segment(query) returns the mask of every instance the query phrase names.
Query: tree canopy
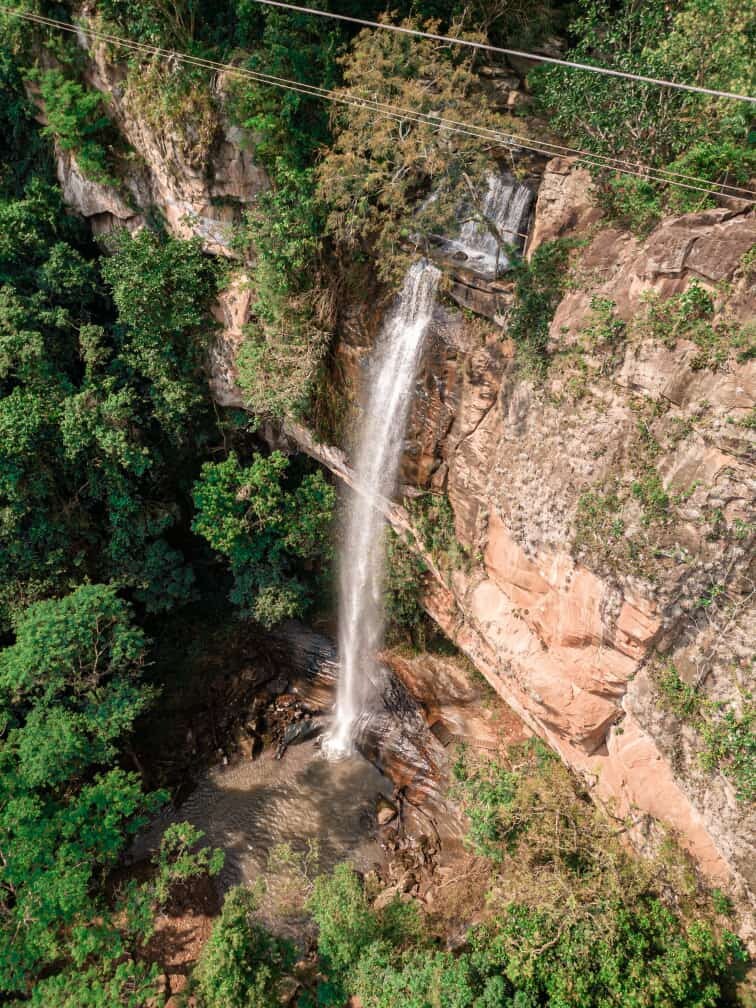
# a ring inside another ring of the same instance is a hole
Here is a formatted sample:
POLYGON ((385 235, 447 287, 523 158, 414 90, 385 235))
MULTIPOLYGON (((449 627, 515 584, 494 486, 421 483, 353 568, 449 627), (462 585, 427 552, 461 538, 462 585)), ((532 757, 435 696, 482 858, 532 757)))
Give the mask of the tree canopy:
POLYGON ((282 619, 303 615, 313 600, 312 588, 331 554, 330 533, 335 503, 335 492, 319 471, 304 476, 289 489, 284 482, 290 461, 278 451, 268 456, 256 455, 248 466, 243 466, 233 452, 224 462, 205 464, 194 490, 195 515, 193 530, 205 537, 212 547, 228 559, 234 579, 230 599, 264 626, 271 627, 282 619), (303 576, 303 562, 311 567, 310 576, 303 576))

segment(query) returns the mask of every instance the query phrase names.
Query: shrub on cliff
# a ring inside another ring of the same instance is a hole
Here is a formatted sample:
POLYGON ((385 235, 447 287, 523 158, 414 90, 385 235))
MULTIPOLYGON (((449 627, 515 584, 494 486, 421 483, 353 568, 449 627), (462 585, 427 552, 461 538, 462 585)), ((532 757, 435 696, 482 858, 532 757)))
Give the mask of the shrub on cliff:
POLYGON ((237 358, 238 380, 248 406, 257 416, 281 418, 301 414, 309 402, 329 340, 329 307, 331 299, 319 277, 321 253, 322 211, 313 194, 312 170, 290 168, 279 158, 271 190, 258 195, 234 236, 235 247, 253 266, 254 301, 251 320, 245 330, 245 338, 237 358))
POLYGON ((383 597, 387 626, 387 636, 390 641, 404 634, 410 634, 415 643, 422 647, 426 617, 422 604, 426 567, 416 554, 405 544, 393 530, 389 528, 386 541, 386 578, 383 597))
POLYGON ((548 366, 548 344, 550 325, 564 292, 568 279, 569 252, 575 243, 568 239, 557 239, 542 244, 534 253, 529 262, 519 258, 513 260, 512 276, 515 282, 515 298, 507 320, 507 335, 516 343, 518 360, 527 372, 535 377, 543 376, 548 366))
POLYGON ((68 78, 58 69, 49 69, 42 72, 36 70, 29 75, 38 86, 47 122, 42 133, 54 138, 62 150, 70 152, 74 155, 79 168, 84 175, 101 184, 114 185, 116 181, 109 168, 109 148, 116 135, 104 110, 103 95, 97 91, 89 91, 76 81, 68 78))
MULTIPOLYGON (((707 180, 715 192, 719 183, 746 185, 756 169, 756 154, 749 140, 750 109, 747 103, 709 97, 635 81, 557 67, 544 67, 532 72, 529 78, 542 108, 557 131, 580 149, 642 163, 707 180)), ((752 40, 753 12, 738 0, 688 0, 672 5, 663 0, 640 3, 624 0, 618 6, 605 0, 579 0, 579 15, 569 29, 575 42, 567 58, 662 79, 694 83, 729 92, 748 94, 753 74, 752 40)), ((619 175, 609 181, 605 196, 613 212, 641 229, 650 227, 665 205, 677 213, 713 204, 704 193, 673 186, 658 186, 643 179, 619 175)))

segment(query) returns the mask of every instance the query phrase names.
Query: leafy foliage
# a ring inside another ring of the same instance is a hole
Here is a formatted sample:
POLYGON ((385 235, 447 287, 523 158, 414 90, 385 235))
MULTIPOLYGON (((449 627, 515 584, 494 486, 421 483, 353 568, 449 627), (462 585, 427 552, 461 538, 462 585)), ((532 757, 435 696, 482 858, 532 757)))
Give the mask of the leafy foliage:
MULTIPOLYGON (((165 610, 187 598, 193 576, 181 553, 164 536, 181 521, 180 495, 209 428, 201 363, 217 272, 194 243, 171 242, 147 234, 119 240, 103 271, 85 226, 63 208, 27 102, 20 97, 21 73, 11 73, 2 48, 0 118, 11 127, 2 142, 15 159, 14 172, 3 170, 0 185, 0 458, 0 620, 5 648, 0 654, 0 992, 35 1006, 106 1008, 116 1003, 140 1008, 155 993, 158 968, 141 954, 175 882, 219 870, 220 853, 193 849, 201 836, 185 823, 167 832, 150 880, 113 889, 105 884, 137 831, 153 816, 166 795, 143 793, 139 777, 120 767, 134 725, 156 694, 141 678, 149 644, 135 613, 165 610), (29 154, 17 156, 26 134, 29 154)), ((99 101, 56 75, 42 76, 51 124, 60 144, 80 152, 85 138, 97 137, 99 101)))
POLYGON ((15 643, 0 653, 0 795, 3 801, 0 816, 0 932, 0 991, 31 994, 31 1005, 104 1006, 116 1000, 136 1006, 153 991, 157 969, 137 959, 138 949, 152 934, 156 909, 167 901, 174 883, 204 872, 217 873, 222 862, 220 852, 190 852, 201 836, 185 823, 169 828, 156 858, 155 876, 146 884, 129 883, 111 906, 99 889, 106 872, 115 865, 136 831, 145 824, 166 797, 162 793, 143 794, 137 776, 111 766, 138 717, 154 695, 139 679, 148 641, 134 624, 132 610, 109 585, 84 585, 65 598, 36 603, 17 619, 15 643))
POLYGON ((320 253, 321 213, 313 196, 312 170, 290 168, 279 159, 273 189, 258 196, 254 204, 245 214, 244 224, 235 237, 236 247, 255 261, 254 283, 256 298, 253 308, 254 319, 247 327, 237 361, 239 381, 249 407, 257 416, 281 417, 301 414, 309 400, 329 339, 328 297, 316 277, 320 253))
POLYGON ((271 936, 254 918, 259 906, 259 895, 255 890, 239 886, 228 891, 220 914, 194 973, 197 1000, 201 1008, 277 1008, 281 999, 280 981, 294 961, 294 947, 290 942, 271 936))
MULTIPOLYGON (((336 57, 345 40, 342 26, 332 20, 269 8, 261 9, 243 0, 239 3, 240 23, 239 28, 240 44, 251 51, 246 62, 249 69, 315 87, 332 88, 336 84, 338 72, 336 57)), ((277 165, 283 163, 295 171, 312 163, 317 148, 329 140, 328 111, 323 101, 298 91, 284 90, 247 79, 233 84, 232 102, 235 116, 258 137, 256 155, 277 174, 277 165)), ((328 4, 315 3, 321 9, 328 9, 328 4)))
POLYGON ((515 260, 513 270, 515 282, 515 300, 507 321, 507 333, 515 342, 523 365, 527 371, 537 376, 544 374, 547 367, 549 327, 555 311, 562 297, 567 280, 567 268, 569 252, 574 243, 563 239, 544 243, 536 249, 530 261, 515 260))
POLYGON ((413 520, 413 524, 425 548, 434 558, 441 568, 451 570, 463 566, 468 558, 465 548, 461 545, 456 536, 455 519, 450 500, 446 494, 428 494, 410 501, 409 507, 413 520))
POLYGON ((421 600, 424 587, 425 565, 417 556, 390 528, 386 540, 386 579, 384 589, 384 604, 389 637, 408 632, 418 644, 423 643, 425 615, 421 600))
MULTIPOLYGON (((332 875, 317 878, 309 902, 309 909, 318 927, 318 951, 327 981, 320 985, 321 1004, 341 1004, 352 992, 363 998, 369 985, 371 999, 375 994, 375 983, 363 984, 356 981, 360 971, 368 980, 373 963, 368 962, 376 952, 383 952, 382 959, 409 940, 422 941, 419 913, 413 904, 403 904, 397 898, 378 913, 372 909, 360 879, 349 863, 335 866, 332 875)), ((367 1000, 365 1005, 374 1005, 375 1001, 367 1000)))
POLYGON ((103 278, 111 287, 119 318, 123 367, 139 378, 150 397, 155 419, 175 443, 186 443, 197 418, 205 407, 203 362, 213 328, 208 309, 220 281, 219 266, 202 254, 200 240, 164 240, 146 229, 133 237, 123 233, 115 240, 114 255, 102 263, 103 278))
MULTIPOLYGON (((746 104, 590 73, 579 73, 551 66, 534 71, 529 78, 554 128, 582 149, 661 167, 709 181, 713 192, 719 183, 746 185, 756 166, 756 155, 748 142, 750 125, 746 104)), ((688 0, 672 6, 660 0, 639 4, 627 0, 615 5, 606 0, 579 0, 579 15, 570 28, 576 43, 567 56, 572 59, 664 79, 704 82, 710 88, 747 94, 752 76, 752 14, 736 0, 688 0)), ((643 231, 655 221, 665 205, 678 212, 712 204, 706 194, 673 186, 666 191, 644 180, 625 177, 612 182, 605 196, 617 215, 643 231)))
POLYGON ((66 949, 71 958, 62 968, 36 982, 26 1003, 38 1008, 52 1004, 67 1008, 110 1008, 114 1003, 139 1008, 156 995, 160 967, 141 954, 154 933, 157 915, 165 910, 174 887, 193 878, 216 875, 223 863, 223 851, 202 847, 193 851, 204 835, 188 823, 177 823, 166 830, 154 860, 154 874, 147 882, 139 883, 132 880, 118 890, 113 900, 106 905, 92 901, 91 913, 97 912, 97 917, 73 928, 66 949))
POLYGON ((321 572, 330 555, 329 535, 335 503, 335 491, 325 481, 320 471, 303 476, 296 485, 288 489, 284 482, 289 462, 281 452, 274 452, 269 456, 256 455, 248 466, 243 466, 233 453, 222 463, 206 463, 194 489, 195 517, 192 529, 207 540, 214 549, 228 559, 234 578, 231 600, 263 625, 270 628, 282 619, 303 615, 312 600, 312 576, 309 586, 301 576, 302 561, 309 564, 314 574, 321 572))
POLYGON ((678 718, 691 725, 700 736, 702 743, 699 758, 702 768, 710 773, 721 772, 734 783, 738 800, 748 803, 756 802, 756 703, 751 693, 746 693, 735 705, 709 699, 694 686, 683 680, 674 664, 666 663, 659 668, 655 677, 662 704, 678 718))
POLYGON ((21 68, 6 45, 0 45, 0 91, 3 97, 0 103, 0 197, 17 197, 21 195, 32 171, 37 170, 45 177, 52 178, 52 159, 49 154, 47 142, 33 121, 33 110, 31 102, 24 91, 24 83, 21 68))
MULTIPOLYGON (((453 222, 459 205, 472 199, 480 215, 480 198, 469 180, 483 178, 491 162, 478 143, 463 134, 449 134, 439 126, 410 118, 378 117, 368 107, 335 104, 333 115, 335 138, 317 170, 319 198, 328 209, 327 232, 349 253, 368 245, 373 248, 381 275, 392 278, 403 259, 402 245, 421 242, 453 222)), ((344 94, 366 94, 375 101, 475 125, 497 126, 502 124, 479 89, 469 50, 391 32, 361 31, 343 62, 344 94)), ((433 33, 439 27, 435 21, 419 26, 433 33)), ((418 22, 406 21, 404 27, 418 28, 418 22)))
MULTIPOLYGON (((94 955, 102 958, 97 973, 111 992, 122 987, 128 978, 149 982, 149 971, 122 970, 128 942, 96 890, 105 870, 113 866, 133 835, 165 798, 159 793, 143 795, 137 776, 111 767, 135 722, 154 694, 139 681, 148 641, 134 624, 132 610, 109 585, 84 585, 65 598, 35 603, 16 620, 14 644, 0 652, 0 793, 3 801, 0 816, 0 908, 0 991, 25 992, 34 976, 55 973, 35 987, 35 1003, 44 1004, 43 992, 61 1004, 76 1004, 73 993, 93 983, 88 969, 94 955)), ((201 869, 217 870, 218 858, 187 859, 188 847, 198 838, 176 828, 161 850, 157 879, 140 896, 151 904, 166 898, 171 881, 201 869)), ((82 1004, 100 1004, 89 994, 82 1004)), ((135 887, 128 897, 132 903, 138 893, 135 887)))
POLYGON ((120 239, 102 271, 113 288, 113 303, 103 287, 98 267, 74 222, 65 216, 55 191, 33 179, 22 198, 0 203, 0 275, 5 283, 0 298, 0 527, 9 547, 0 558, 0 618, 7 622, 9 611, 52 591, 63 590, 83 575, 128 584, 145 607, 158 612, 188 598, 192 573, 165 535, 181 516, 175 502, 184 477, 181 468, 204 442, 208 425, 207 394, 201 364, 209 326, 206 314, 218 277, 195 243, 161 239, 147 233, 120 239))
POLYGON ((98 0, 98 10, 102 17, 115 24, 130 38, 153 45, 181 49, 191 45, 196 35, 198 15, 206 14, 194 0, 179 0, 169 6, 157 0, 98 0))
POLYGON ((717 370, 731 359, 744 362, 756 356, 756 330, 752 324, 741 324, 729 318, 722 302, 717 305, 713 294, 693 279, 682 293, 663 298, 654 290, 645 294, 642 313, 633 321, 633 330, 641 336, 655 339, 669 347, 674 347, 678 340, 685 339, 697 344, 698 351, 690 363, 693 368, 717 370), (720 317, 714 320, 718 308, 720 317))
POLYGON ((492 862, 493 878, 486 921, 471 928, 464 945, 455 953, 437 946, 415 904, 395 901, 379 911, 372 907, 359 877, 345 864, 316 881, 309 906, 319 929, 318 948, 323 976, 314 997, 303 1004, 341 1005, 351 993, 367 1008, 393 1008, 398 1004, 421 1008, 535 1008, 558 1005, 568 1008, 602 1008, 615 1003, 665 1008, 730 1004, 730 969, 744 961, 745 951, 735 936, 700 915, 694 884, 677 876, 685 870, 670 860, 645 864, 632 858, 617 840, 616 823, 603 819, 594 806, 576 791, 567 770, 537 742, 512 750, 507 767, 492 763, 473 766, 463 756, 456 765, 459 791, 471 821, 470 845, 492 862), (659 894, 674 875, 675 887, 688 893, 687 917, 664 902, 659 894))
POLYGON ((113 133, 109 119, 103 110, 104 101, 99 91, 87 91, 76 81, 66 78, 60 69, 49 69, 43 72, 33 73, 32 78, 38 86, 48 123, 42 132, 54 138, 63 150, 73 153, 79 168, 84 175, 98 182, 112 185, 117 183, 108 167, 108 145, 113 133))

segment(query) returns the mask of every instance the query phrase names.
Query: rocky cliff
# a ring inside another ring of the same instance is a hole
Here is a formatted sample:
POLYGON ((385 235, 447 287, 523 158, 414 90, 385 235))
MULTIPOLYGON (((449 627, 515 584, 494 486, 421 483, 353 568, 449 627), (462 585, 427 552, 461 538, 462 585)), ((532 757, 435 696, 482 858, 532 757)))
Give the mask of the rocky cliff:
MULTIPOLYGON (((543 382, 527 377, 499 319, 507 281, 486 282, 461 269, 450 276, 448 303, 440 305, 419 383, 403 468, 403 488, 408 502, 424 491, 447 495, 467 561, 450 569, 426 551, 430 576, 425 599, 427 611, 521 717, 589 781, 596 795, 620 818, 631 817, 640 843, 656 832, 656 821, 679 836, 709 876, 722 882, 735 877, 743 892, 753 887, 753 806, 740 799, 725 765, 702 767, 700 730, 686 721, 664 693, 664 669, 673 669, 682 687, 694 687, 713 710, 742 710, 749 701, 750 654, 747 641, 753 638, 753 416, 756 369, 724 344, 745 330, 753 308, 744 256, 756 241, 756 219, 751 212, 720 208, 665 221, 645 240, 602 224, 585 171, 558 159, 543 174, 527 255, 545 241, 564 236, 581 240, 570 265, 571 278, 550 327, 550 368, 543 382), (709 328, 679 337, 667 308, 694 281, 712 300, 709 328)), ((359 403, 364 361, 375 339, 379 314, 367 298, 344 306, 336 354, 352 404, 359 403)), ((300 427, 291 428, 293 440, 349 481, 348 452, 319 445, 300 427)), ((412 535, 414 507, 387 509, 395 527, 412 535)))
MULTIPOLYGON (((450 565, 427 548, 417 527, 417 507, 387 506, 392 522, 426 557, 429 573, 425 601, 426 610, 523 720, 550 743, 617 817, 630 818, 640 843, 654 833, 656 821, 678 835, 712 879, 735 881, 742 894, 755 888, 752 805, 741 799, 727 765, 702 759, 702 722, 684 716, 669 695, 670 667, 676 688, 694 687, 708 710, 742 712, 749 699, 753 629, 753 414, 756 391, 754 362, 742 360, 736 345, 754 311, 748 253, 756 240, 756 219, 751 209, 723 208, 666 220, 644 240, 607 224, 592 197, 589 174, 562 158, 527 180, 538 197, 529 223, 528 258, 548 240, 573 239, 568 281, 549 330, 549 372, 536 379, 524 369, 506 327, 513 296, 511 279, 479 275, 462 261, 446 263, 448 282, 425 353, 402 470, 405 504, 431 493, 446 496, 466 559, 450 565), (711 302, 704 326, 686 328, 678 299, 694 280, 711 302)), ((159 111, 148 108, 148 82, 136 82, 82 35, 89 57, 88 82, 108 96, 108 110, 132 153, 125 161, 120 189, 85 180, 71 156, 60 152, 57 167, 66 200, 100 233, 119 224, 138 228, 156 212, 177 235, 200 235, 208 251, 230 256, 228 226, 267 180, 251 155, 251 139, 226 121, 212 95, 184 133, 165 129, 159 111)), ((384 302, 370 283, 341 301, 335 350, 340 394, 358 414, 365 361, 376 339, 384 302)), ((247 278, 238 272, 217 307, 223 331, 210 359, 212 391, 223 405, 244 404, 234 381, 234 358, 252 302, 247 278)), ((291 425, 289 443, 317 457, 343 478, 350 479, 348 434, 341 445, 321 445, 304 426, 291 425)))
MULTIPOLYGON (((178 237, 200 237, 207 252, 232 257, 230 243, 232 226, 239 221, 242 208, 269 184, 266 172, 253 160, 254 137, 229 119, 224 109, 228 80, 222 72, 213 75, 209 87, 176 89, 171 80, 175 68, 161 60, 132 67, 118 51, 79 28, 76 39, 85 56, 83 78, 88 87, 104 96, 104 109, 120 137, 113 184, 93 180, 83 173, 73 152, 56 148, 57 172, 65 201, 90 221, 94 235, 100 235, 121 226, 135 231, 149 221, 160 221, 178 237)), ((57 66, 55 58, 43 50, 40 59, 44 66, 57 66)), ((82 25, 95 17, 84 8, 80 12, 82 25)), ((44 123, 46 110, 32 90, 44 123)))

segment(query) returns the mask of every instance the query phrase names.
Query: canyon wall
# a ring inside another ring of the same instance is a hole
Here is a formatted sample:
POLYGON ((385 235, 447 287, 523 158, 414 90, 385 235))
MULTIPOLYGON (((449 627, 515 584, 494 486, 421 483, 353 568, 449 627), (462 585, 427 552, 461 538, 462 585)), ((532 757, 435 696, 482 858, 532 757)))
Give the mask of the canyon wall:
MULTIPOLYGON (((730 775, 701 765, 699 734, 663 702, 658 669, 666 663, 711 702, 737 707, 748 693, 753 632, 753 413, 756 396, 755 364, 720 346, 677 337, 671 320, 637 326, 648 311, 649 292, 665 300, 685 290, 693 279, 714 298, 714 331, 728 332, 753 318, 752 271, 744 258, 756 240, 756 219, 751 209, 721 208, 665 220, 645 240, 607 224, 592 197, 589 174, 566 159, 554 159, 531 184, 538 190, 526 255, 558 237, 576 239, 568 283, 549 329, 549 373, 539 379, 528 373, 506 331, 513 295, 511 279, 479 277, 462 262, 446 265, 448 280, 425 351, 402 468, 403 503, 386 506, 393 524, 425 557, 429 573, 424 603, 431 616, 527 725, 548 741, 614 815, 631 821, 639 844, 659 834, 655 821, 674 831, 712 879, 734 882, 743 896, 756 889, 753 806, 738 799, 730 775), (415 507, 429 493, 446 496, 466 559, 451 565, 428 549, 417 527, 415 507)), ((119 188, 85 180, 71 154, 58 153, 58 171, 65 198, 100 234, 116 226, 141 227, 156 213, 177 236, 199 235, 207 251, 232 257, 229 227, 268 179, 253 160, 253 139, 227 122, 212 96, 184 132, 169 131, 135 82, 82 36, 90 55, 88 81, 108 97, 108 110, 133 154, 125 159, 119 188)), ((388 301, 371 282, 340 305, 334 351, 339 395, 350 404, 341 444, 323 445, 303 424, 290 424, 282 443, 308 452, 349 481, 349 432, 358 413, 364 369, 388 301)), ((244 405, 235 383, 234 356, 243 339, 252 299, 247 277, 238 270, 217 305, 221 333, 210 359, 211 389, 222 405, 244 405)))
MULTIPOLYGON (((545 241, 564 236, 580 239, 566 290, 549 329, 551 364, 545 380, 533 380, 524 370, 500 320, 507 279, 487 283, 462 268, 450 275, 447 300, 439 305, 418 386, 401 476, 406 503, 426 492, 448 496, 457 538, 468 551, 465 563, 447 567, 425 549, 410 507, 386 506, 391 521, 425 553, 430 576, 424 602, 428 612, 520 716, 585 777, 597 797, 620 819, 630 818, 637 842, 658 839, 656 821, 676 834, 713 880, 736 880, 743 895, 754 888, 753 806, 737 798, 734 783, 721 769, 701 769, 702 743, 695 730, 668 707, 657 681, 666 664, 710 702, 737 710, 748 698, 753 632, 753 410, 756 397, 756 366, 728 351, 707 356, 697 341, 676 337, 669 323, 637 326, 654 294, 664 302, 696 282, 714 298, 713 330, 731 332, 753 320, 753 301, 743 257, 756 242, 756 219, 751 212, 719 208, 664 221, 646 240, 601 224, 585 172, 558 158, 544 172, 527 255, 545 241), (664 514, 649 515, 644 486, 666 494, 664 514), (610 346, 595 331, 612 305, 608 323, 621 336, 610 346), (617 501, 614 527, 599 512, 605 500, 617 501)), ((359 409, 364 363, 377 331, 373 296, 344 306, 336 351, 344 387, 353 406, 350 430, 359 409)), ((349 481, 348 450, 318 445, 312 434, 292 424, 291 440, 349 481)))
MULTIPOLYGON (((132 231, 159 221, 178 238, 198 237, 207 252, 233 258, 231 235, 245 205, 270 185, 266 172, 254 160, 255 136, 230 120, 224 109, 230 80, 222 71, 211 75, 210 86, 171 93, 172 66, 161 61, 131 68, 117 49, 90 36, 82 26, 77 33, 77 43, 86 55, 83 78, 88 86, 104 96, 104 108, 120 139, 116 150, 111 151, 113 175, 112 181, 93 180, 83 173, 73 153, 56 146, 56 170, 65 201, 90 222, 94 234, 99 236, 122 226, 132 231)), ((40 121, 45 122, 44 106, 33 83, 29 90, 39 109, 40 121)), ((58 65, 46 49, 39 54, 42 67, 58 65)), ((86 24, 87 11, 80 11, 81 25, 86 24)))

